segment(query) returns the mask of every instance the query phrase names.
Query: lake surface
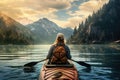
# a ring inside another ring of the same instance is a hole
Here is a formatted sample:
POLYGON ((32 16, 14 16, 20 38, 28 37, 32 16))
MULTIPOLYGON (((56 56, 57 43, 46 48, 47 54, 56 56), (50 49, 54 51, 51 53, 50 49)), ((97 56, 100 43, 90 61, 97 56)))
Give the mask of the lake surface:
MULTIPOLYGON (((79 79, 82 80, 120 80, 120 45, 69 45, 71 51, 72 59, 73 59, 77 61, 83 61, 87 63, 92 65, 92 68, 93 69, 89 70, 83 66, 80 65, 76 63, 73 63, 76 65, 77 69, 79 72, 79 79)), ((46 58, 46 56, 50 47, 50 45, 31 45, 27 46, 21 45, 0 45, 0 80, 37 80, 40 72, 41 66, 42 66, 44 62, 39 63, 36 65, 35 66, 33 72, 27 72, 23 70, 23 65, 32 61, 38 61, 46 58)))

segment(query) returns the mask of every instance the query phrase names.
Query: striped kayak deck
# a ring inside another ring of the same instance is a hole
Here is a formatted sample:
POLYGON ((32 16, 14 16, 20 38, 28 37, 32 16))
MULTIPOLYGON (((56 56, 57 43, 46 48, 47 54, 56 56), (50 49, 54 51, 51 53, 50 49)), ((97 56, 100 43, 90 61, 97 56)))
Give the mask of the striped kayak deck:
POLYGON ((44 64, 42 68, 40 73, 39 80, 78 80, 78 74, 77 70, 73 64, 73 66, 69 65, 71 66, 67 65, 67 68, 64 64, 64 66, 60 65, 62 66, 56 66, 56 65, 52 67, 53 66, 47 66, 44 64))

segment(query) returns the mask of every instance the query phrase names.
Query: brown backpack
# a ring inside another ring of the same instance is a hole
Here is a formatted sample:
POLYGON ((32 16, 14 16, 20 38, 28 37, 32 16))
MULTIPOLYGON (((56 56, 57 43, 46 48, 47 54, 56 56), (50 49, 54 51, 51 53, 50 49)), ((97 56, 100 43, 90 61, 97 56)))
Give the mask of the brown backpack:
POLYGON ((64 47, 65 46, 56 46, 53 52, 53 55, 51 59, 51 63, 54 64, 66 64, 67 62, 66 51, 64 47))

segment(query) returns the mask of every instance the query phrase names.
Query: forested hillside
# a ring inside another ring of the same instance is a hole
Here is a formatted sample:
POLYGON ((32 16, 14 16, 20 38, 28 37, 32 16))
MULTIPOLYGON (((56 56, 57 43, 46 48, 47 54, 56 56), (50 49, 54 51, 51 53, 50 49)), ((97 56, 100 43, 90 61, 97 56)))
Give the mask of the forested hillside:
POLYGON ((1 45, 6 44, 32 44, 33 41, 32 40, 31 31, 23 25, 16 21, 4 14, 0 13, 0 44, 3 44, 1 45))
POLYGON ((75 28, 74 31, 73 35, 72 35, 68 41, 68 43, 74 43, 78 44, 85 43, 107 43, 114 42, 120 40, 120 0, 110 0, 108 4, 106 4, 97 12, 92 14, 92 16, 89 16, 86 20, 86 21, 81 23, 78 27, 79 28, 75 28))

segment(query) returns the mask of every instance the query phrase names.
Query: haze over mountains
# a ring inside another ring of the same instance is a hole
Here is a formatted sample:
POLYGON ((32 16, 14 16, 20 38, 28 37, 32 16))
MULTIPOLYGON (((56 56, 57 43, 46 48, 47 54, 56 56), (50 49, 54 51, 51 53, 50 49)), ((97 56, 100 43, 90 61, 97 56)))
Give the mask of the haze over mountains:
POLYGON ((0 44, 36 44, 53 43, 57 34, 57 33, 61 32, 65 34, 66 38, 70 37, 71 33, 72 35, 73 30, 70 28, 62 28, 58 26, 58 25, 51 21, 46 18, 40 19, 37 21, 33 23, 26 26, 25 26, 14 20, 6 15, 5 15, 2 13, 0 13, 0 44))
POLYGON ((31 44, 32 42, 32 40, 31 31, 23 25, 16 21, 6 15, 5 15, 2 13, 0 13, 0 44, 31 44))
POLYGON ((43 19, 40 19, 37 21, 31 24, 27 25, 27 26, 31 31, 33 33, 34 39, 34 43, 53 43, 56 37, 57 33, 61 32, 61 33, 65 34, 65 37, 68 38, 70 37, 73 32, 74 31, 70 28, 63 28, 58 26, 58 25, 51 21, 46 18, 41 18, 43 19))

